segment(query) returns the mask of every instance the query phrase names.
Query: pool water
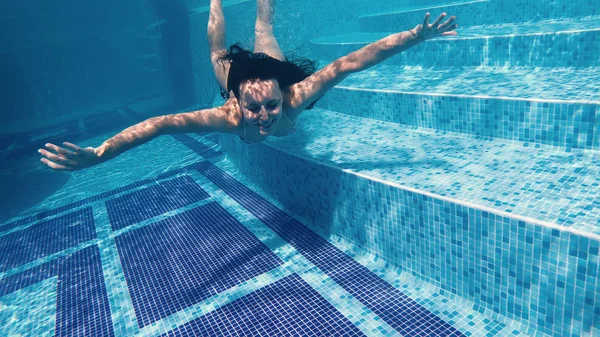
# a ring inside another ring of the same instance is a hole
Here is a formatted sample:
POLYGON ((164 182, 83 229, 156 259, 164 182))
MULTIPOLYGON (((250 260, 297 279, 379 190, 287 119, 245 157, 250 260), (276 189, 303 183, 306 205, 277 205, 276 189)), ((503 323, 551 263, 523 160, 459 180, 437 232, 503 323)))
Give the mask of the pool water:
MULTIPOLYGON (((102 175, 104 165, 74 174, 48 205, 39 207, 45 210, 17 223, 7 223, 2 228, 1 243, 8 253, 2 257, 2 330, 4 334, 72 335, 84 331, 91 334, 152 336, 197 334, 212 335, 239 333, 326 335, 388 336, 400 333, 408 335, 477 335, 483 333, 521 335, 515 322, 490 319, 457 298, 398 269, 342 238, 309 228, 301 220, 286 213, 273 201, 261 196, 259 187, 245 185, 242 176, 220 151, 217 134, 204 135, 179 135, 141 146, 138 153, 117 158, 112 167, 130 166, 136 162, 160 158, 150 172, 144 164, 124 174, 114 174, 108 183, 102 175)), ((86 141, 93 143, 102 137, 86 141)))
MULTIPOLYGON (((161 136, 101 165, 72 173, 54 172, 40 164, 37 149, 47 143, 74 142, 81 146, 96 146, 122 129, 154 115, 196 110, 220 103, 204 45, 189 42, 205 33, 209 1, 157 2, 119 30, 118 19, 137 8, 132 2, 115 9, 115 26, 99 35, 84 30, 72 32, 50 19, 52 10, 64 11, 66 4, 42 5, 31 16, 45 33, 32 33, 29 26, 14 24, 14 18, 27 12, 27 4, 0 18, 0 24, 35 38, 21 45, 16 34, 1 41, 16 53, 33 53, 49 46, 59 46, 56 59, 67 45, 77 44, 64 62, 43 58, 29 64, 11 93, 41 87, 22 114, 35 114, 0 136, 0 336, 600 336, 600 85, 600 6, 594 1, 416 1, 350 0, 343 6, 335 1, 278 2, 275 32, 282 46, 321 61, 320 66, 421 19, 426 12, 456 14, 461 26, 456 37, 428 41, 344 80, 299 117, 295 133, 249 145, 230 135, 192 133, 161 136), (106 59, 120 67, 109 68, 93 56, 93 45, 107 47, 106 59), (70 59, 82 48, 94 68, 70 59), (114 30, 113 45, 102 39, 114 30), (85 112, 60 114, 61 109, 85 112)), ((242 31, 252 32, 254 1, 224 1, 228 41, 251 41, 242 31)), ((104 9, 75 5, 70 10, 112 15, 104 9)), ((22 66, 27 58, 0 57, 22 66)), ((84 24, 74 16, 67 21, 78 27, 84 24)), ((98 24, 96 14, 86 20, 98 24)), ((18 101, 2 100, 7 107, 18 101)))

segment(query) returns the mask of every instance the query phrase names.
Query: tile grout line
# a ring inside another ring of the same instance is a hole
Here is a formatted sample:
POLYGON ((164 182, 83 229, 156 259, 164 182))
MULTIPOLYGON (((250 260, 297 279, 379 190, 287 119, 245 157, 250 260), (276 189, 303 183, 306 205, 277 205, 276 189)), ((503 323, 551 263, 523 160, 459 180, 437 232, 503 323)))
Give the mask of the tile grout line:
POLYGON ((123 337, 130 336, 132 332, 139 333, 139 327, 133 304, 125 276, 122 267, 120 258, 114 237, 111 234, 112 230, 105 202, 99 201, 92 205, 95 226, 98 239, 98 246, 104 279, 108 296, 112 323, 115 337, 123 337))
POLYGON ((292 274, 292 272, 289 265, 285 264, 255 277, 243 283, 230 288, 218 294, 201 301, 150 324, 140 329, 138 337, 155 337, 163 334, 197 319, 224 306, 229 304, 264 287, 274 283, 292 274))
MULTIPOLYGON (((467 299, 459 296, 451 292, 444 290, 438 286, 426 280, 420 279, 411 274, 410 270, 404 270, 392 265, 392 270, 390 271, 386 261, 375 254, 367 251, 354 244, 350 241, 340 236, 334 235, 328 241, 351 257, 360 264, 374 273, 399 290, 404 291, 393 283, 399 279, 415 284, 421 283, 425 286, 418 286, 433 294, 439 294, 442 292, 447 292, 451 295, 442 294, 443 298, 453 302, 459 302, 458 306, 464 306, 474 311, 483 318, 490 319, 505 325, 504 329, 515 329, 526 335, 527 325, 512 319, 504 316, 494 317, 496 313, 489 309, 484 310, 488 313, 483 313, 472 308, 477 304, 467 299), (353 250, 359 248, 360 255, 356 254, 353 250), (381 269, 386 269, 385 275, 378 271, 381 269), (397 276, 391 277, 393 272, 397 272, 397 276), (348 252, 349 248, 353 249, 349 252, 348 252)), ((425 306, 421 299, 415 297, 412 293, 408 296, 420 304, 425 306)), ((441 308, 442 304, 434 302, 436 307, 441 308)), ((443 320, 450 319, 444 315, 443 320)), ((433 302, 431 299, 429 295, 428 300, 433 302)), ((433 311, 429 307, 428 310, 433 311)))
MULTIPOLYGON (((5 231, 0 231, 0 237, 25 229, 36 224, 50 220, 80 209, 87 207, 92 204, 101 201, 105 202, 105 201, 120 197, 126 194, 157 185, 164 181, 176 178, 187 174, 192 171, 192 166, 198 163, 197 161, 196 163, 177 169, 171 171, 183 170, 181 172, 158 178, 165 173, 163 173, 148 179, 150 180, 146 184, 107 196, 98 200, 92 200, 98 196, 111 191, 105 192, 86 198, 55 207, 52 209, 58 209, 66 206, 72 203, 81 202, 81 200, 87 200, 85 204, 71 208, 49 216, 39 219, 35 219, 32 221, 5 231)), ((38 214, 49 211, 53 211, 52 210, 46 210, 25 216, 22 218, 5 223, 3 226, 12 223, 31 217, 34 217, 38 214)))
POLYGON ((564 104, 600 105, 600 101, 588 100, 564 100, 554 99, 532 98, 513 97, 503 96, 473 95, 461 94, 426 92, 412 92, 390 89, 383 89, 367 88, 339 85, 334 88, 337 89, 355 91, 374 92, 383 93, 398 94, 410 96, 416 96, 451 97, 477 99, 488 99, 492 100, 517 101, 543 103, 564 104))
MULTIPOLYGON (((378 267, 383 268, 380 262, 374 262, 370 261, 366 264, 364 258, 361 260, 355 259, 355 254, 348 254, 346 247, 340 246, 342 244, 338 242, 337 243, 336 239, 349 243, 352 247, 361 249, 362 252, 370 255, 377 256, 377 254, 368 251, 363 249, 347 240, 342 237, 334 235, 332 238, 328 238, 319 228, 308 227, 331 244, 342 251, 360 264, 391 285, 399 291, 405 292, 400 288, 395 286, 392 279, 383 277, 373 269, 371 263, 378 263, 378 267)), ((523 334, 527 334, 527 326, 522 323, 505 316, 495 317, 493 311, 486 309, 488 314, 484 314, 477 310, 474 309, 472 310, 482 317, 492 320, 499 323, 506 324, 505 329, 513 329, 518 331, 523 334)), ((236 203, 232 200, 236 204, 230 207, 241 209, 241 211, 250 214, 245 217, 249 216, 255 219, 255 221, 261 224, 265 227, 270 231, 270 229, 252 215, 240 205, 236 203)), ((438 293, 445 291, 448 292, 438 286, 425 280, 419 280, 438 293)), ((449 292, 453 296, 441 295, 447 299, 454 302, 457 302, 456 296, 460 298, 459 299, 463 300, 465 299, 458 296, 450 292, 449 292)), ((300 216, 294 215, 302 224, 310 223, 311 222, 300 216)), ((216 160, 207 160, 211 162, 221 170, 225 171, 219 164, 216 160)), ((416 302, 423 306, 426 306, 414 296, 411 294, 409 297, 416 302)), ((449 318, 445 315, 441 315, 439 313, 435 315, 441 318, 448 323, 449 318)), ((467 300, 470 308, 471 307, 476 304, 473 302, 467 300)), ((409 270, 404 270, 403 272, 408 274, 411 277, 413 277, 409 270)), ((225 197, 230 198, 230 197, 224 193, 226 192, 220 191, 218 192, 225 195, 225 197)), ((226 207, 231 214, 234 216, 236 211, 229 211, 229 208, 226 207)), ((313 265, 313 268, 319 268, 306 260, 307 264, 313 265)), ((269 199, 262 195, 260 196, 272 203, 269 199)), ((334 304, 337 300, 333 299, 329 301, 334 304)), ((329 300, 330 298, 325 292, 324 296, 329 300)), ((208 185, 214 185, 212 182, 208 181, 208 185)), ((388 324, 379 319, 377 322, 383 322, 384 324, 388 324)), ((282 206, 274 204, 278 209, 282 206)), ((461 331, 463 334, 466 331, 473 332, 470 330, 461 331)), ((348 292, 342 288, 342 292, 348 292)), ((358 306, 362 305, 362 303, 358 302, 358 306)), ((381 257, 379 260, 385 262, 381 257)), ((328 279, 331 279, 326 275, 324 276, 328 279)), ((312 287, 316 289, 319 285, 312 287)), ((392 328, 389 328, 393 331, 397 331, 392 328)), ((203 175, 202 179, 206 179, 203 175)), ((443 305, 439 304, 440 308, 443 305)), ((386 276, 390 276, 387 273, 386 276)), ((335 282, 332 279, 331 282, 335 282)), ((428 308, 428 310, 433 311, 428 308)))
MULTIPOLYGON (((71 254, 79 251, 94 245, 100 246, 104 240, 113 240, 117 236, 146 226, 192 209, 206 204, 212 201, 212 198, 207 198, 162 214, 155 216, 151 218, 131 225, 127 227, 111 233, 107 235, 103 231, 103 238, 98 237, 75 246, 46 256, 34 261, 22 265, 0 273, 0 280, 6 277, 23 272, 27 270, 51 261, 61 257, 67 256, 71 254)), ((94 205, 96 209, 103 208, 106 200, 98 201, 80 208, 91 207, 94 205)), ((101 219, 109 224, 110 224, 109 219, 101 219)), ((94 215, 94 221, 96 221, 96 215, 94 215)))
POLYGON ((197 171, 190 174, 205 190, 219 200, 222 206, 256 236, 259 240, 265 244, 297 274, 356 326, 369 336, 387 336, 377 329, 368 329, 370 324, 361 324, 360 319, 365 317, 371 325, 383 326, 388 333, 397 331, 372 312, 362 316, 356 317, 345 307, 363 308, 363 314, 368 308, 360 302, 307 259, 297 250, 239 204, 202 174, 197 171), (335 287, 335 294, 345 294, 344 305, 340 305, 341 299, 336 299, 327 292, 327 287, 335 287), (286 246, 279 247, 274 244, 281 241, 286 246), (269 237, 277 238, 275 242, 267 241, 269 237), (299 269, 298 264, 302 264, 305 268, 299 269), (318 275, 314 275, 316 270, 318 275))
POLYGON ((600 234, 590 233, 570 227, 564 226, 510 213, 499 210, 493 209, 487 206, 480 205, 470 202, 439 195, 429 192, 406 186, 379 178, 370 176, 350 169, 345 169, 326 163, 315 160, 311 158, 303 157, 278 148, 267 143, 260 144, 284 153, 300 160, 304 160, 316 165, 324 166, 330 169, 357 176, 367 180, 373 181, 385 185, 420 195, 423 195, 435 200, 440 200, 455 204, 496 215, 502 217, 523 221, 531 224, 570 233, 598 241, 600 241, 600 234))

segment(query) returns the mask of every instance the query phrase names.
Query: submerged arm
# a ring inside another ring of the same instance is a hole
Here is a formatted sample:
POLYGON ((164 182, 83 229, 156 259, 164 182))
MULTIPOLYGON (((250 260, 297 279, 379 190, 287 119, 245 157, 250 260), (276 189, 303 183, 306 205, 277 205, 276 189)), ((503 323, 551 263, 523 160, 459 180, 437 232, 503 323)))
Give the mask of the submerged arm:
POLYGON ((391 57, 412 47, 425 40, 441 36, 457 35, 454 29, 458 28, 455 23, 456 17, 452 17, 442 24, 439 24, 447 14, 441 14, 434 23, 429 24, 429 13, 425 16, 424 23, 408 31, 390 35, 338 59, 304 80, 290 87, 292 108, 301 110, 320 97, 351 74, 365 70, 391 57))
POLYGON ((40 160, 48 166, 57 170, 66 170, 70 171, 84 168, 99 164, 115 157, 133 148, 143 144, 161 135, 170 134, 196 132, 212 132, 235 133, 237 129, 229 109, 231 104, 227 104, 221 107, 210 109, 153 117, 127 128, 104 142, 97 148, 90 147, 82 148, 67 142, 63 143, 65 148, 52 144, 46 144, 46 150, 41 148, 38 152, 45 156, 40 160))
POLYGON ((126 129, 104 142, 96 151, 99 157, 104 161, 115 157, 124 152, 147 142, 159 136, 167 134, 187 133, 194 132, 227 132, 230 128, 227 118, 227 114, 223 109, 215 108, 210 109, 153 117, 126 129))

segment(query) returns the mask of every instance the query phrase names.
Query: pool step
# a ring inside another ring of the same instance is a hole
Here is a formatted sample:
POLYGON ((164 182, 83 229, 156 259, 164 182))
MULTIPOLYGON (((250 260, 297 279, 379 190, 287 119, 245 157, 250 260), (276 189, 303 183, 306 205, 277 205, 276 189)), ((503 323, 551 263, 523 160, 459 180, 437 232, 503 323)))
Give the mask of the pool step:
POLYGON ((437 16, 443 12, 456 16, 460 19, 460 24, 466 26, 481 24, 481 17, 476 13, 488 12, 493 5, 493 1, 485 0, 474 0, 472 1, 448 1, 437 4, 410 6, 400 7, 396 10, 392 10, 370 14, 363 15, 359 17, 359 22, 360 30, 364 32, 401 31, 411 28, 422 22, 426 13, 431 13, 431 22, 433 22, 437 16))
MULTIPOLYGON (((542 21, 534 23, 506 24, 491 26, 477 26, 457 29, 458 36, 439 38, 425 42, 393 57, 385 62, 389 65, 403 65, 429 67, 492 66, 515 67, 589 67, 600 66, 600 54, 591 52, 600 49, 600 16, 592 16, 576 20, 542 21)), ((406 31, 409 27, 388 27, 378 32, 368 32, 345 34, 311 39, 311 50, 314 56, 319 59, 333 60, 398 31, 406 31)))
POLYGON ((600 162, 596 152, 564 152, 552 147, 542 146, 535 148, 498 141, 486 141, 447 132, 439 132, 357 117, 315 108, 300 117, 298 130, 289 137, 270 139, 263 143, 249 146, 230 136, 220 136, 223 149, 240 170, 267 191, 289 211, 317 224, 327 224, 329 232, 341 236, 382 257, 387 261, 423 279, 502 315, 528 325, 535 331, 555 336, 564 336, 578 333, 600 333, 600 301, 595 297, 599 287, 598 248, 600 244, 600 162), (256 170, 256 162, 262 163, 264 169, 256 170))
POLYGON ((459 25, 463 27, 485 25, 491 25, 513 23, 535 22, 547 20, 576 20, 600 14, 600 6, 592 4, 591 0, 571 0, 568 5, 555 1, 499 0, 490 1, 486 0, 464 1, 439 1, 429 4, 419 1, 414 5, 399 6, 394 10, 389 10, 376 13, 371 13, 359 16, 359 22, 360 30, 364 32, 402 31, 421 23, 426 13, 431 13, 432 21, 441 13, 445 12, 458 18, 459 25))
POLYGON ((540 69, 479 67, 475 68, 449 68, 445 69, 381 65, 348 77, 318 101, 317 107, 362 117, 408 125, 462 133, 476 136, 497 138, 563 147, 600 150, 600 68, 575 69, 571 68, 540 69))
POLYGON ((356 172, 391 183, 476 205, 495 211, 591 233, 600 237, 600 161, 599 151, 578 151, 566 152, 552 146, 532 146, 499 140, 489 141, 450 132, 443 132, 356 117, 321 109, 302 114, 298 123, 303 127, 290 137, 268 139, 266 143, 280 150, 310 158, 329 165, 356 172), (542 204, 553 205, 547 209, 543 209, 542 204))

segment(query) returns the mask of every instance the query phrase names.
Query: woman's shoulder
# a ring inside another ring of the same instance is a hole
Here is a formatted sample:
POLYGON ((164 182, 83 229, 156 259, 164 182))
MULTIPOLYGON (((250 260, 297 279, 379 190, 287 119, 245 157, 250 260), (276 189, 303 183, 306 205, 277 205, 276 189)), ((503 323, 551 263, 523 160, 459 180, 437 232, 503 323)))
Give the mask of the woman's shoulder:
POLYGON ((230 133, 235 134, 239 134, 239 130, 242 125, 242 115, 236 100, 235 97, 232 97, 223 104, 210 109, 210 113, 205 117, 213 119, 213 124, 218 126, 220 132, 230 133))

